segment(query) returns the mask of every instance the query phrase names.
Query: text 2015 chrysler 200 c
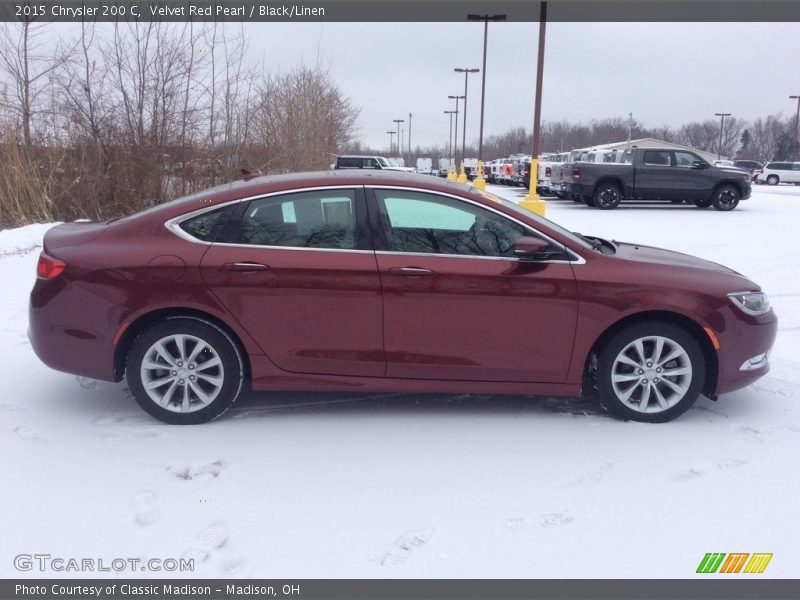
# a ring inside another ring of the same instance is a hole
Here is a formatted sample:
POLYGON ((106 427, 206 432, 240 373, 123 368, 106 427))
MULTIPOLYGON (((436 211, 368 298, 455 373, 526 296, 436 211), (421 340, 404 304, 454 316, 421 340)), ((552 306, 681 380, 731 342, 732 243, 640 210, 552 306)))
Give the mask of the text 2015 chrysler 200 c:
POLYGON ((653 422, 667 421, 686 411, 701 393, 713 397, 746 386, 765 374, 778 323, 766 296, 754 282, 720 265, 671 251, 573 234, 508 202, 463 186, 397 173, 338 171, 252 179, 229 184, 105 223, 57 225, 46 234, 30 305, 30 338, 39 357, 53 368, 94 378, 119 381, 125 376, 140 406, 154 417, 176 424, 200 423, 220 416, 234 403, 246 381, 256 390, 388 390, 414 392, 465 392, 576 396, 591 391, 608 411, 621 418, 653 422))

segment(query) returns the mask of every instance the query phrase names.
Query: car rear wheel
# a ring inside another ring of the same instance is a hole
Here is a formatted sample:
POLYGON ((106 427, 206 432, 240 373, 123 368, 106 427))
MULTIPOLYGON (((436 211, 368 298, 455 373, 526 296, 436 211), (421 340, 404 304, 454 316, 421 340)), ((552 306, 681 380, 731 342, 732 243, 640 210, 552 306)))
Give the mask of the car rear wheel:
POLYGON ((711 206, 713 202, 713 197, 709 197, 711 198, 695 200, 694 203, 698 208, 707 208, 711 206))
POLYGON ((740 198, 740 194, 737 188, 733 185, 725 184, 716 189, 712 197, 712 202, 715 209, 721 211, 729 211, 735 209, 739 202, 740 198))
POLYGON ((620 204, 622 197, 622 192, 618 185, 611 183, 603 183, 597 187, 593 195, 594 206, 604 210, 608 210, 616 208, 620 204))
POLYGON ((779 177, 776 175, 771 175, 767 177, 766 181, 768 185, 777 185, 779 182, 779 177))
POLYGON ((126 375, 129 386, 141 408, 159 420, 172 424, 195 424, 207 422, 218 418, 232 406, 241 392, 244 375, 243 361, 237 346, 224 331, 209 322, 194 318, 178 317, 159 322, 143 332, 134 342, 127 358, 126 375))
POLYGON ((611 414, 622 419, 654 423, 672 420, 682 414, 693 405, 703 387, 705 375, 705 359, 698 343, 691 335, 681 328, 671 324, 658 322, 645 322, 628 327, 613 336, 598 354, 594 376, 594 383, 602 406, 611 414))

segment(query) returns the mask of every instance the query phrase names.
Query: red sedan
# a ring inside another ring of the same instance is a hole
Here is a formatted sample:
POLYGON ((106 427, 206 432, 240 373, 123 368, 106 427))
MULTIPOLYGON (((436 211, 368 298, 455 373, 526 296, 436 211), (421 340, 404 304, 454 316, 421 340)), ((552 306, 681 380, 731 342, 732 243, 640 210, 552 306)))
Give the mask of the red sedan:
POLYGON ((414 392, 462 392, 575 396, 592 393, 609 412, 624 419, 663 423, 685 412, 700 394, 712 397, 744 387, 765 374, 778 323, 766 296, 754 282, 720 265, 675 252, 575 234, 497 197, 460 185, 399 173, 337 171, 252 179, 225 185, 104 223, 77 223, 55 226, 46 234, 30 305, 30 338, 37 355, 52 368, 93 378, 120 381, 124 376, 142 409, 164 421, 183 425, 216 419, 232 406, 246 383, 256 390, 384 390, 414 392))

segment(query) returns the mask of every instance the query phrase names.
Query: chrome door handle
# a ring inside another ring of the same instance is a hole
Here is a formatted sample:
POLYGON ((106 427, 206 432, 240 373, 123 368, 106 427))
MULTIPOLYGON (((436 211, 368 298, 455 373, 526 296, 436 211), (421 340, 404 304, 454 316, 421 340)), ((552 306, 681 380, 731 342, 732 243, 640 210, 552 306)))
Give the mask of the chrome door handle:
POLYGON ((389 270, 391 274, 403 276, 427 276, 434 275, 434 271, 425 268, 411 267, 396 267, 389 270))
POLYGON ((261 271, 270 270, 269 266, 261 263, 242 261, 244 262, 236 262, 224 264, 223 268, 228 271, 247 272, 261 271))

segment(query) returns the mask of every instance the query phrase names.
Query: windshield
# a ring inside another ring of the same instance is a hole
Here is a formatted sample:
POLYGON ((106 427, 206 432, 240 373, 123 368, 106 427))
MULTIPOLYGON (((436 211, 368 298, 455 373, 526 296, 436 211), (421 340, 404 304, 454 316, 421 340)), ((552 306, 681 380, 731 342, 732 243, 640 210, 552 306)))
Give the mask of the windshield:
POLYGON ((548 228, 552 229, 579 246, 584 248, 593 249, 593 245, 586 240, 578 236, 552 221, 538 215, 521 207, 517 204, 513 202, 486 191, 475 188, 470 188, 471 192, 476 193, 491 201, 501 204, 510 209, 517 214, 532 219, 548 228))

